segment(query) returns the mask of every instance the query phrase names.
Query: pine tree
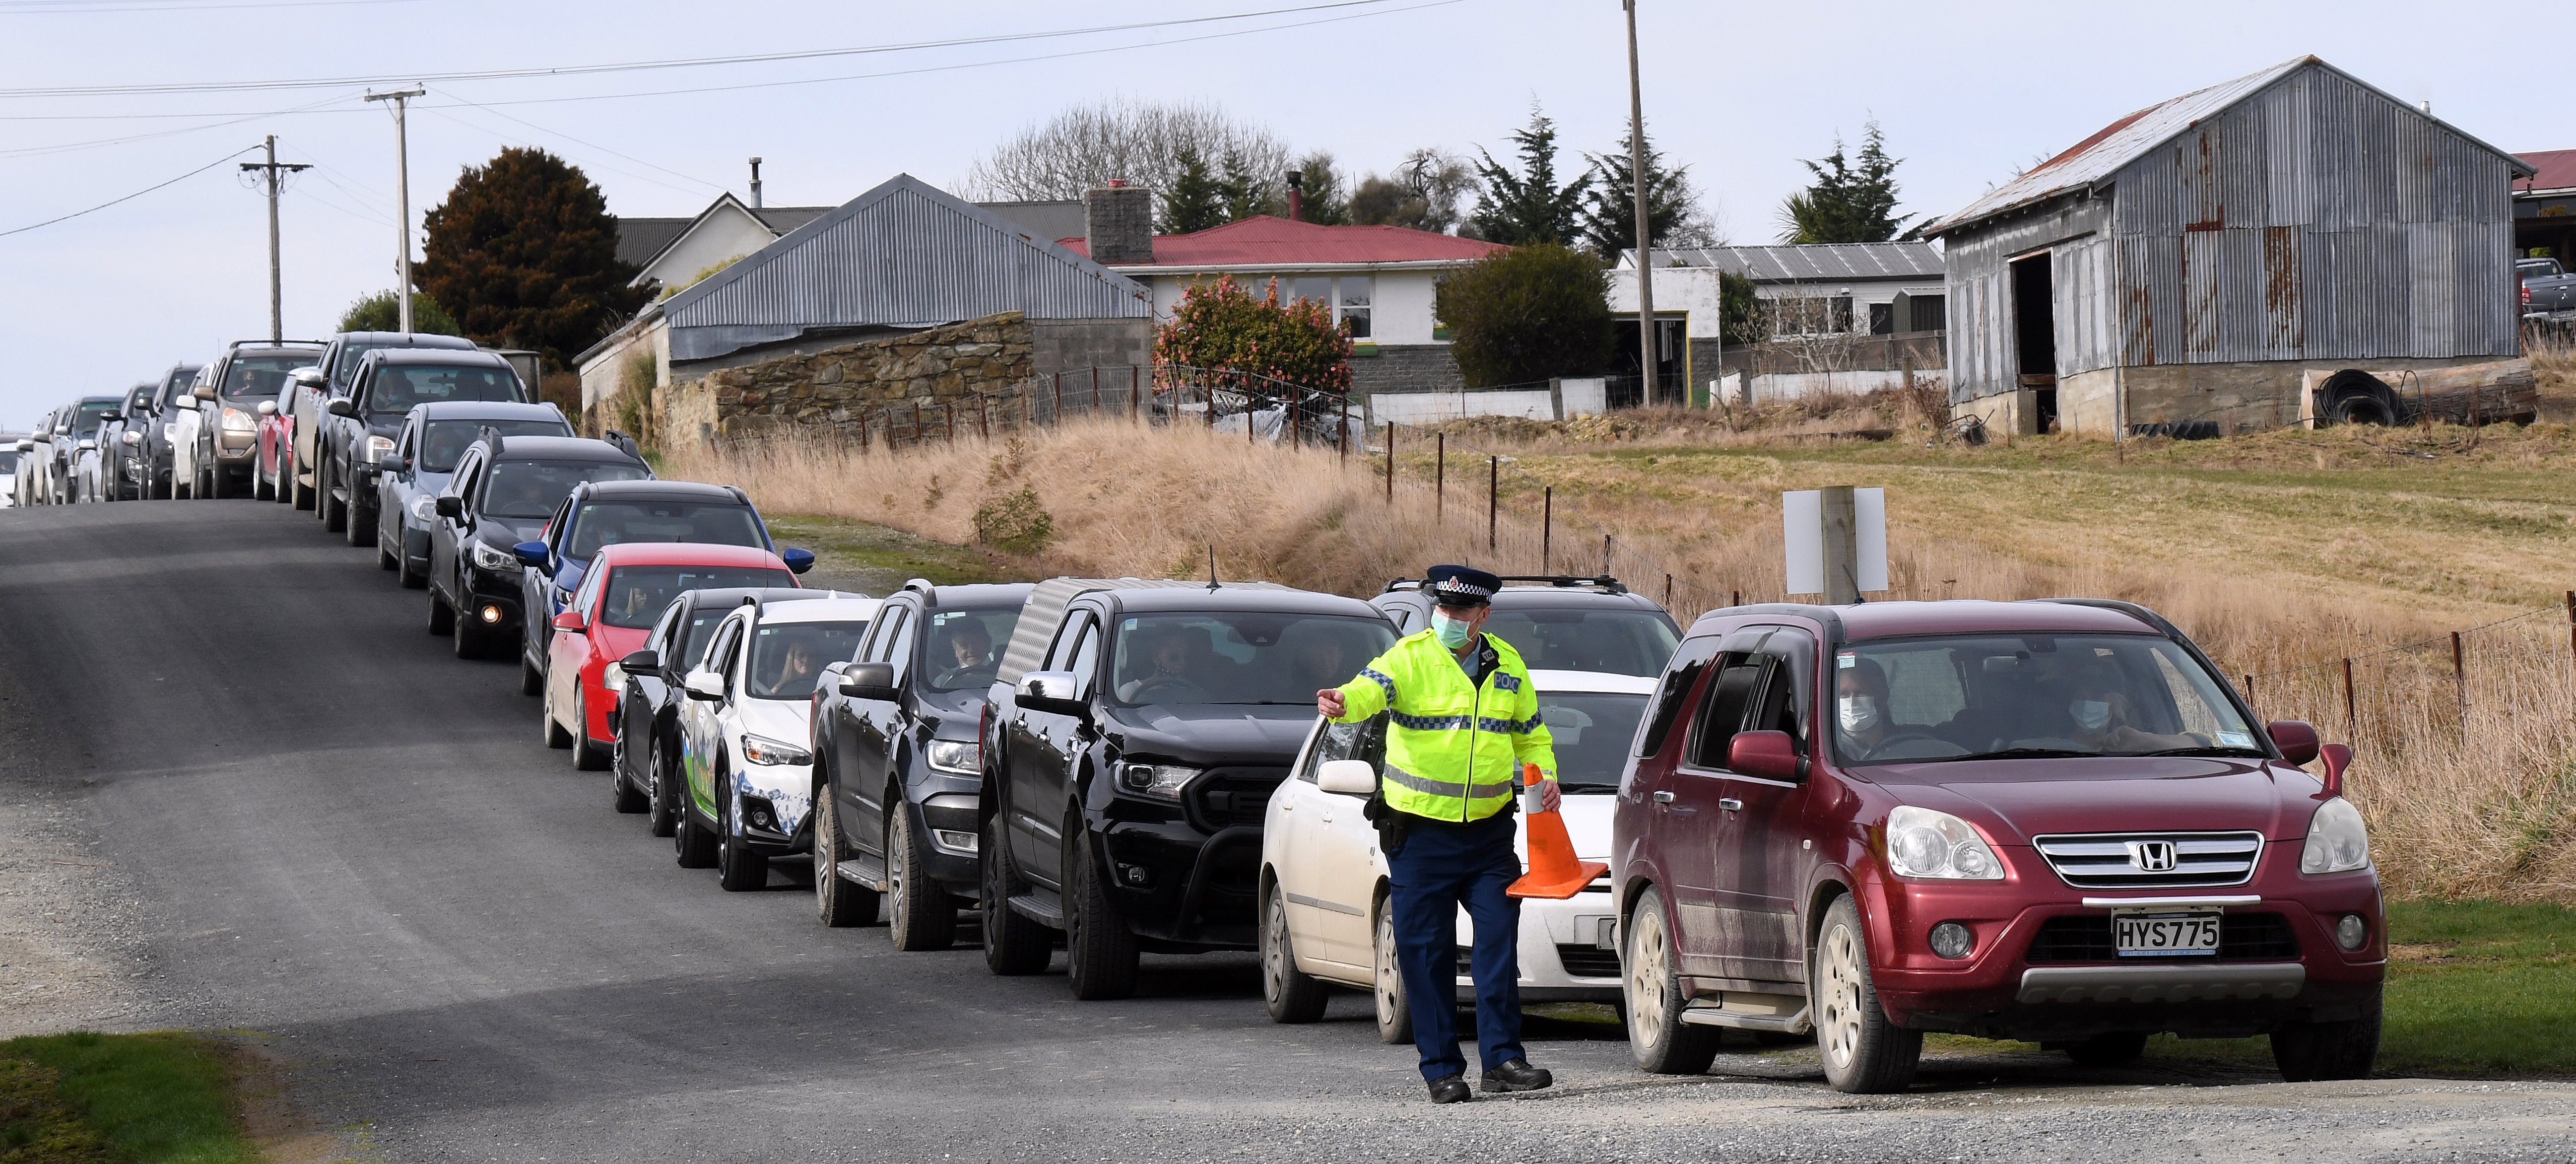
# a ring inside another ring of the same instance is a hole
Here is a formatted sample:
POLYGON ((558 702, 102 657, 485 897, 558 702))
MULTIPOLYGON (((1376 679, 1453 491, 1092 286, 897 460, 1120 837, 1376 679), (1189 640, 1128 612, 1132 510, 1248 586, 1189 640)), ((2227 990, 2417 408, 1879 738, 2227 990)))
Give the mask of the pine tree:
POLYGON ((1559 244, 1579 238, 1580 204, 1594 176, 1587 172, 1560 188, 1555 180, 1556 133, 1552 122, 1534 105, 1529 126, 1510 135, 1517 144, 1522 169, 1517 173, 1494 161, 1489 152, 1480 150, 1476 170, 1484 185, 1471 217, 1471 224, 1482 239, 1514 246, 1545 242, 1559 244))
MULTIPOLYGON (((1608 263, 1635 244, 1635 191, 1626 139, 1617 151, 1604 155, 1588 155, 1596 182, 1590 193, 1582 221, 1583 240, 1608 263)), ((1710 246, 1714 240, 1684 166, 1667 169, 1649 135, 1643 146, 1647 181, 1650 246, 1710 246)))
POLYGON ((1280 214, 1284 212, 1284 197, 1274 189, 1269 181, 1247 166, 1239 152, 1229 151, 1224 158, 1220 186, 1227 221, 1236 221, 1262 214, 1280 214))
POLYGON ((617 222, 606 210, 604 195, 579 169, 541 149, 509 147, 481 167, 467 167, 443 202, 426 213, 423 261, 416 271, 418 286, 450 311, 466 336, 486 345, 534 349, 557 368, 621 323, 652 298, 651 288, 628 286, 638 269, 615 258, 617 222))
POLYGON ((1350 202, 1344 197, 1342 183, 1334 160, 1328 152, 1318 150, 1309 153, 1298 161, 1301 220, 1322 225, 1346 225, 1351 221, 1350 202))
POLYGON ((1161 234, 1188 234, 1227 222, 1223 188, 1203 157, 1192 147, 1184 146, 1178 152, 1178 170, 1172 186, 1163 199, 1163 216, 1156 229, 1161 234))
POLYGON ((1900 161, 1885 153, 1881 130, 1874 120, 1866 124, 1863 145, 1856 158, 1846 159, 1843 142, 1837 138, 1833 152, 1822 160, 1804 160, 1815 181, 1785 200, 1780 212, 1784 241, 1792 243, 1858 243, 1890 241, 1913 215, 1895 215, 1899 189, 1892 176, 1900 161))

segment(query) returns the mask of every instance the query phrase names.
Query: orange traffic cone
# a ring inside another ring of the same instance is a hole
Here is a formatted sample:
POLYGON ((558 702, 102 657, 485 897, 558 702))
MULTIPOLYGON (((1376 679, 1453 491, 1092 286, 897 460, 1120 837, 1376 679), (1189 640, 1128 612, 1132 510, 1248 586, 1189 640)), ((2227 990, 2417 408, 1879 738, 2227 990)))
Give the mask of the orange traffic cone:
MULTIPOLYGON (((1560 813, 1536 811, 1533 805, 1526 822, 1529 865, 1527 873, 1507 888, 1507 895, 1518 898, 1570 899, 1608 869, 1607 863, 1578 861, 1560 813)), ((1536 764, 1524 764, 1524 787, 1533 789, 1544 780, 1536 764)))

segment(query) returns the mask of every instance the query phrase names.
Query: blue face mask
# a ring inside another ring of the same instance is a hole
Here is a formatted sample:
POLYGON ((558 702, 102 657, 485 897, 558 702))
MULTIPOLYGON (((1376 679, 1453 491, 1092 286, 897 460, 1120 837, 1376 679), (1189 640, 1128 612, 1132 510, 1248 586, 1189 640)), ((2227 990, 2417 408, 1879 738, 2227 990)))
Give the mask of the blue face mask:
POLYGON ((1472 632, 1468 623, 1452 619, 1435 611, 1432 616, 1431 625, 1437 639, 1444 647, 1454 652, 1464 646, 1468 641, 1472 632))

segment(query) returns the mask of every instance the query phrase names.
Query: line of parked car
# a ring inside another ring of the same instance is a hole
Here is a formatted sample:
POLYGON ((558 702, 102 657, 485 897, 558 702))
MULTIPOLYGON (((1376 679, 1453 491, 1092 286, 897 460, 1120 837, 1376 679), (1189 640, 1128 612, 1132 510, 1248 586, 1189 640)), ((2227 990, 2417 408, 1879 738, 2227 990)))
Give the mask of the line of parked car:
MULTIPOLYGON (((942 950, 971 937, 997 976, 1044 972, 1061 948, 1072 994, 1090 1000, 1133 994, 1143 954, 1258 951, 1267 1013, 1284 1024, 1316 1021, 1335 987, 1371 993, 1382 1039, 1410 1042, 1409 1006, 1393 959, 1386 862, 1361 811, 1383 763, 1383 722, 1321 721, 1312 698, 1430 620, 1422 582, 1399 578, 1367 600, 1256 582, 1057 578, 1033 584, 939 585, 916 579, 883 598, 802 587, 812 554, 780 546, 739 488, 659 479, 629 440, 583 438, 498 357, 432 338, 359 333, 296 348, 238 345, 225 361, 63 413, 107 423, 157 423, 142 397, 219 407, 210 452, 169 459, 194 496, 250 495, 307 510, 426 598, 425 628, 466 657, 515 658, 547 743, 608 778, 611 802, 731 891, 765 887, 773 864, 809 876, 822 926, 884 925, 898 950, 942 950)), ((2361 816, 2339 793, 2349 752, 2298 721, 2264 723, 2186 635, 2146 608, 2106 601, 1778 604, 1711 610, 1687 628, 1610 577, 1511 577, 1484 628, 1516 646, 1540 689, 1577 856, 1611 868, 1567 901, 1529 900, 1518 918, 1522 997, 1618 1006, 1640 1068, 1703 1072, 1728 1028, 1774 1043, 1814 1039, 1832 1086, 1861 1093, 1906 1087, 1928 1031, 2033 1040, 2091 1066, 2135 1059, 2151 1036, 2268 1037, 2287 1079, 2357 1078, 2376 1055, 2387 945, 2361 816)), ((139 497, 170 478, 149 458, 100 478, 139 497)), ((76 456, 43 489, 84 479, 76 456)))

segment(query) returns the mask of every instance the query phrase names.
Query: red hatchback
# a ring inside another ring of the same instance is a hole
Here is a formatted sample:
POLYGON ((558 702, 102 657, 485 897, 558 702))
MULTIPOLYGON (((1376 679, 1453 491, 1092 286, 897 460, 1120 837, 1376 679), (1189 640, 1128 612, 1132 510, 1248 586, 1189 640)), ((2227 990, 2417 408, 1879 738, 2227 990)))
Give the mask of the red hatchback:
POLYGON ((543 735, 549 747, 572 748, 577 769, 592 770, 607 768, 622 676, 609 674, 611 666, 643 647, 652 627, 681 592, 715 588, 796 588, 800 583, 779 556, 762 548, 698 543, 630 542, 600 548, 572 601, 554 618, 548 642, 548 667, 542 702, 543 735))
POLYGON ((1700 619, 1669 664, 1618 795, 1613 847, 1632 1052, 1647 1071, 1696 1074, 1711 1062, 1719 1027, 1816 1036, 1831 1084, 1848 1092, 1899 1090, 1911 1080, 1927 1030, 2037 1041, 2092 1066, 2137 1057, 2149 1035, 2270 1036, 2277 1065, 2290 1080, 2362 1077, 2376 1056, 2385 955, 2379 891, 2360 814, 2338 794, 2348 748, 2326 745, 2323 780, 2298 767, 2321 756, 2315 730, 2294 720, 2264 726, 2190 639, 2149 610, 2119 602, 1956 602, 1724 608, 1700 619))

